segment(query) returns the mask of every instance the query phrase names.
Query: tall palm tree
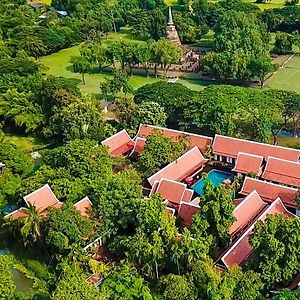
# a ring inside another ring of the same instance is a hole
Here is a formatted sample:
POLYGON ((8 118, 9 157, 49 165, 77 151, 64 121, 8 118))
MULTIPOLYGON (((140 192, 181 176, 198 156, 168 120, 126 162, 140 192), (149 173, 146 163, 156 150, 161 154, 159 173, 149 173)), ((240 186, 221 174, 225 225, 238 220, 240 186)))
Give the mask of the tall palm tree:
POLYGON ((20 231, 22 236, 23 237, 25 246, 29 243, 32 242, 36 242, 36 241, 41 239, 41 225, 43 221, 43 218, 39 210, 33 205, 29 203, 28 202, 29 207, 24 209, 26 215, 27 216, 22 219, 22 226, 20 231))

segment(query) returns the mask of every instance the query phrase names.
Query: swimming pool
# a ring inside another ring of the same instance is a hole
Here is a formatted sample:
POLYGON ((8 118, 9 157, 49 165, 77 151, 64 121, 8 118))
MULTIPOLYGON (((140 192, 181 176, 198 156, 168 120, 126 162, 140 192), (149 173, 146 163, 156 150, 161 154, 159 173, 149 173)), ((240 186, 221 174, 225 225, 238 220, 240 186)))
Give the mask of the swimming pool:
MULTIPOLYGON (((214 187, 216 187, 220 185, 224 180, 232 177, 232 174, 214 169, 209 172, 207 177, 209 178, 212 183, 214 187)), ((200 195, 200 196, 203 195, 204 191, 203 189, 205 184, 205 179, 202 179, 192 186, 192 189, 200 195)))

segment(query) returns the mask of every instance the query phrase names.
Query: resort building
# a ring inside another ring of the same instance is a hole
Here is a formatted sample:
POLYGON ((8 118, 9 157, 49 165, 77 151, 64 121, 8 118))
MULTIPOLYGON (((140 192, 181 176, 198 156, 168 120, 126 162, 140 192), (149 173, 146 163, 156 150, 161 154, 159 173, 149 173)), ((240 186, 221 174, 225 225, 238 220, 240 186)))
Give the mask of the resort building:
POLYGON ((262 172, 262 165, 264 158, 261 156, 251 154, 247 153, 239 152, 236 160, 234 168, 231 170, 239 174, 243 174, 244 175, 248 174, 252 174, 256 176, 260 176, 262 172))

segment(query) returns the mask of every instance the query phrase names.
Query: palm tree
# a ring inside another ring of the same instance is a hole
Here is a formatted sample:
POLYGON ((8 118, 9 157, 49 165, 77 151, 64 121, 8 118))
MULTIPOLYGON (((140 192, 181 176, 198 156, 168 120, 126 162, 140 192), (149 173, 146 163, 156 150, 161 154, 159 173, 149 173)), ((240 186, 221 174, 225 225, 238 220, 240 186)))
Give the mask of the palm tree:
POLYGON ((21 220, 23 225, 20 231, 22 236, 24 240, 25 247, 28 243, 33 242, 33 243, 40 239, 41 239, 41 225, 43 221, 43 218, 39 210, 33 205, 29 203, 28 204, 28 208, 24 208, 25 214, 26 212, 26 217, 25 217, 21 220))

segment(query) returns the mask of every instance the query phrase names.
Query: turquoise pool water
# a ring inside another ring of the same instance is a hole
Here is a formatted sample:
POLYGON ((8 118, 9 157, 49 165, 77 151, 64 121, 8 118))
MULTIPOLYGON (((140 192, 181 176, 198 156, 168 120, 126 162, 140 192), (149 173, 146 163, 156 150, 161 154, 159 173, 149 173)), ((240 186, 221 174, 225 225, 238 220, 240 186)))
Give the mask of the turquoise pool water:
MULTIPOLYGON (((232 177, 232 174, 225 172, 217 170, 211 170, 208 174, 208 178, 212 183, 214 187, 216 187, 220 185, 224 180, 232 177)), ((205 184, 205 180, 203 179, 202 179, 192 186, 192 189, 200 195, 200 196, 203 195, 204 191, 203 189, 205 184)))

